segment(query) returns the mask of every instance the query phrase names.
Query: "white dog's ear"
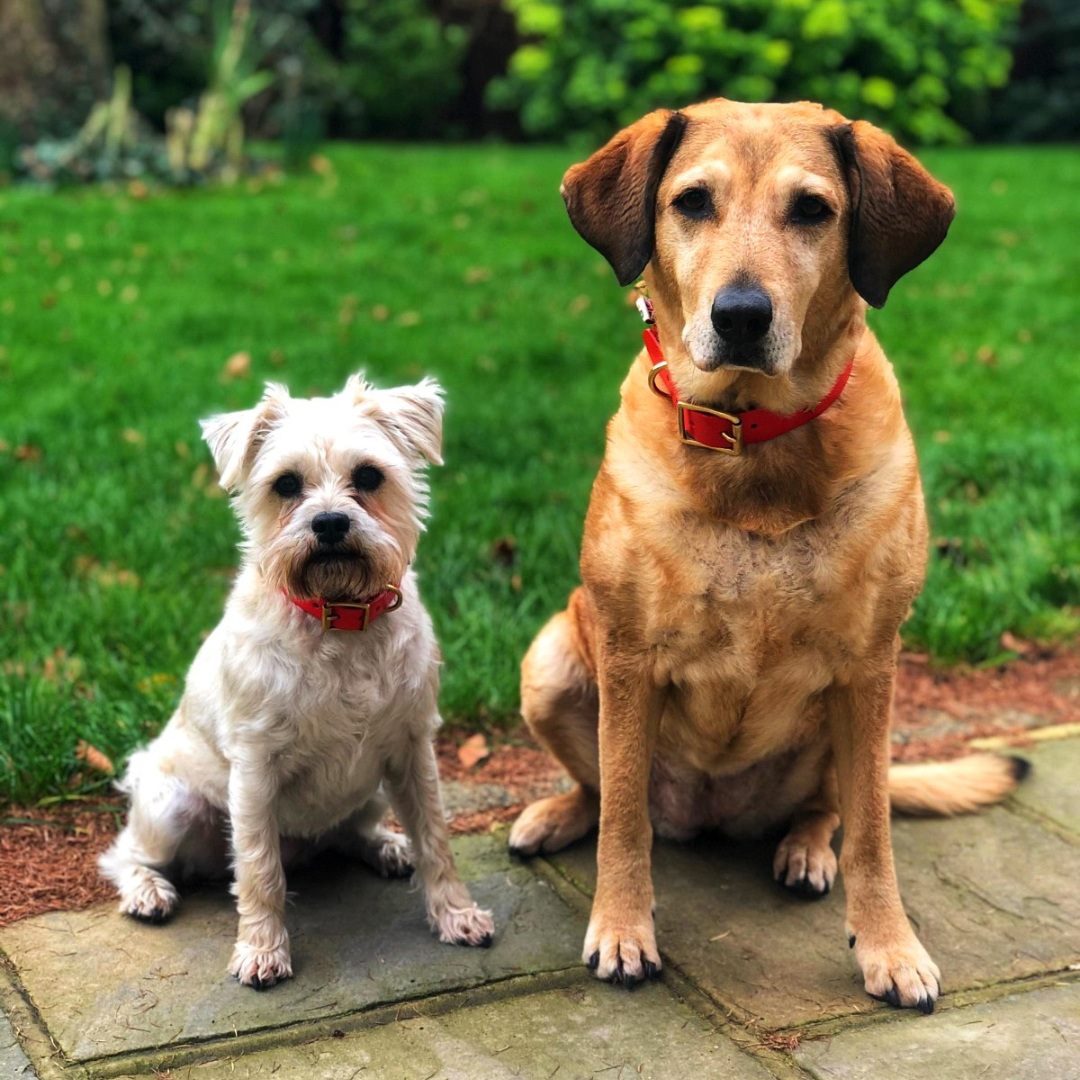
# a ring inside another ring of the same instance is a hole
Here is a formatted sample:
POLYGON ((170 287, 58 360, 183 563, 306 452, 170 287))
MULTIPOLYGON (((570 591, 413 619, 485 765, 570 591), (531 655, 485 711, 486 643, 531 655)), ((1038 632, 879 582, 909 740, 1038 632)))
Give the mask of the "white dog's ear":
POLYGON ((380 420, 391 437, 405 453, 436 465, 442 465, 441 453, 444 400, 442 388, 432 379, 424 378, 418 384, 383 390, 373 390, 360 379, 359 384, 362 389, 357 399, 376 405, 380 420))
POLYGON ((259 405, 252 409, 222 414, 200 422, 204 438, 210 448, 219 476, 220 486, 228 492, 235 491, 249 471, 259 447, 283 412, 289 397, 288 391, 283 385, 268 383, 263 398, 259 405))

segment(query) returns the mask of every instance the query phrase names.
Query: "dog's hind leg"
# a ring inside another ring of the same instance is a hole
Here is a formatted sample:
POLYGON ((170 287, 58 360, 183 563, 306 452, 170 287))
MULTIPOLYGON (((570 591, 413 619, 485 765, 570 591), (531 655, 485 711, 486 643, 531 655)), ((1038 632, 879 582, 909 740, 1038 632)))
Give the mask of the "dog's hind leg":
POLYGON ((562 764, 577 783, 573 790, 537 801, 525 809, 511 829, 509 845, 514 854, 525 855, 556 851, 594 830, 599 820, 598 690, 583 653, 577 617, 581 591, 572 594, 569 608, 553 617, 536 638, 523 661, 521 691, 522 713, 532 734, 562 764))
POLYGON ((828 894, 835 880, 838 862, 830 843, 840 823, 839 805, 835 769, 830 763, 823 778, 820 790, 799 808, 793 817, 789 831, 779 844, 775 854, 773 870, 775 879, 793 894, 808 899, 818 899, 828 894))
POLYGON ((194 823, 204 816, 205 802, 175 776, 165 774, 159 769, 151 748, 132 755, 124 780, 118 786, 131 797, 128 823, 111 847, 99 857, 99 866, 103 875, 116 886, 120 894, 119 908, 124 913, 141 920, 160 923, 171 915, 178 902, 177 890, 165 873, 176 864, 183 844, 194 823))
POLYGON ((406 837, 389 829, 382 821, 388 803, 378 794, 333 830, 324 845, 363 862, 384 878, 400 878, 409 876, 414 870, 412 849, 406 837))
POLYGON ((494 932, 494 923, 490 912, 475 905, 459 877, 449 843, 448 832, 439 792, 436 758, 430 739, 420 734, 412 734, 406 738, 388 763, 386 781, 392 805, 410 840, 416 869, 416 879, 424 891, 429 923, 441 941, 454 944, 480 946, 490 945, 494 932))

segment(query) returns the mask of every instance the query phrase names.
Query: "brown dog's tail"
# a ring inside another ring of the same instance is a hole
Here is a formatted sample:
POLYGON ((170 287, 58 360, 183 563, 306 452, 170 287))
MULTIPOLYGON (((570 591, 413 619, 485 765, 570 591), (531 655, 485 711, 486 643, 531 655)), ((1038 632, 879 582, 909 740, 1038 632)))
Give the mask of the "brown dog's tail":
POLYGON ((948 816, 975 811, 1000 801, 1012 792, 1030 771, 1032 765, 1024 758, 986 754, 978 754, 948 762, 894 765, 890 767, 888 788, 892 808, 895 812, 912 815, 948 816))

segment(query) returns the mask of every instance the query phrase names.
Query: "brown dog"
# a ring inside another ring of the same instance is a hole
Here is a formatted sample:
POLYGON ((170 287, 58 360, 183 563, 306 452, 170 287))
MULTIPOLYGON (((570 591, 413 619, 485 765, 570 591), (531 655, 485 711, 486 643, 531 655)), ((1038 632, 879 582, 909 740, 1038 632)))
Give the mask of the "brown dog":
POLYGON ((865 322, 866 303, 881 307, 895 281, 929 256, 944 239, 955 210, 952 195, 882 131, 811 104, 752 105, 716 100, 675 112, 652 112, 567 173, 562 190, 574 227, 609 260, 623 286, 644 273, 668 370, 660 379, 639 356, 626 379, 588 511, 581 560, 583 585, 540 633, 522 664, 522 711, 532 731, 567 769, 579 786, 529 807, 514 825, 509 844, 521 854, 556 850, 600 824, 597 889, 583 955, 598 976, 632 984, 660 969, 653 922, 650 851, 653 833, 685 839, 708 827, 745 837, 787 824, 774 861, 777 880, 804 896, 825 895, 838 869, 830 841, 843 816, 848 938, 872 996, 929 1013, 939 992, 939 971, 908 924, 899 896, 890 841, 889 808, 946 815, 992 803, 1013 789, 1026 763, 995 757, 889 769, 889 732, 899 628, 924 579, 927 527, 916 457, 891 366, 865 322), (709 423, 722 426, 710 449, 698 444, 709 423))

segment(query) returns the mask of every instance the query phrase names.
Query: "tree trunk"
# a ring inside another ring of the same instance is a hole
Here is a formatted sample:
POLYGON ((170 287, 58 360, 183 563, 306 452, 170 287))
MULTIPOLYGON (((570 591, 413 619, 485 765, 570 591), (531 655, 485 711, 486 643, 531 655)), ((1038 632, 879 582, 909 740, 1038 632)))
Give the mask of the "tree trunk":
POLYGON ((25 142, 44 137, 64 137, 73 134, 85 120, 93 104, 108 95, 110 67, 107 44, 105 0, 0 0, 0 127, 9 127, 25 142))

